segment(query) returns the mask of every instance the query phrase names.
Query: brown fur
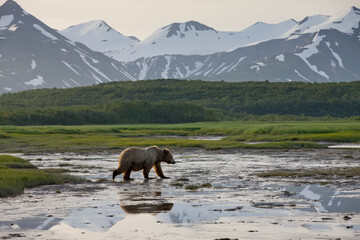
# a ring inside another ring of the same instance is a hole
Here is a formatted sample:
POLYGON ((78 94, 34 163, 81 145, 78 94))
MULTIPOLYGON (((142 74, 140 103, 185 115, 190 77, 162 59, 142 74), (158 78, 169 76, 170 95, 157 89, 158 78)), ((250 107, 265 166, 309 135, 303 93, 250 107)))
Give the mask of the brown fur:
POLYGON ((117 169, 113 171, 113 180, 118 175, 124 173, 123 180, 130 180, 131 171, 138 171, 143 170, 144 178, 148 179, 150 170, 154 167, 156 173, 159 177, 164 178, 168 178, 163 174, 161 166, 161 162, 165 162, 169 164, 175 164, 172 154, 168 149, 161 149, 156 146, 150 146, 152 147, 145 148, 131 147, 126 149, 120 154, 119 159, 119 165, 117 169))

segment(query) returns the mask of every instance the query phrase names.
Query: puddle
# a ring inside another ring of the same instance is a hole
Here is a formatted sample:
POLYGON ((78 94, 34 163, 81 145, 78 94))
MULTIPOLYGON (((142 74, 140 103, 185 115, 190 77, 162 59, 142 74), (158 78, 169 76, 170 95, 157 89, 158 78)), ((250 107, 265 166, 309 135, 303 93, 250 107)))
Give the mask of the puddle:
POLYGON ((328 146, 328 148, 335 149, 360 149, 360 144, 342 144, 340 145, 332 145, 328 146))
MULTIPOLYGON (((84 177, 93 181, 88 183, 58 186, 45 186, 26 190, 23 195, 12 198, 0 199, 0 237, 6 238, 13 234, 23 234, 26 239, 145 239, 181 239, 254 238, 261 239, 278 238, 281 231, 281 238, 360 238, 360 187, 358 179, 339 179, 334 182, 323 182, 321 186, 318 179, 296 179, 274 178, 259 178, 253 174, 271 170, 346 167, 358 166, 357 156, 358 152, 350 150, 321 149, 308 151, 296 150, 285 151, 269 150, 231 150, 227 151, 183 150, 174 151, 175 165, 163 165, 163 171, 170 179, 158 179, 144 180, 141 172, 132 173, 133 181, 124 182, 120 176, 114 183, 111 179, 111 172, 117 165, 117 154, 51 154, 22 156, 41 168, 62 168, 70 171, 70 174, 84 177), (198 186, 193 190, 186 190, 188 185, 198 186), (99 184, 98 179, 104 179, 99 184)), ((151 170, 150 177, 155 177, 155 173, 151 170)))
POLYGON ((225 136, 191 136, 187 139, 196 140, 213 140, 217 141, 218 140, 222 140, 222 139, 227 137, 225 136))
POLYGON ((199 140, 215 140, 213 141, 222 140, 224 138, 228 137, 226 136, 213 135, 197 136, 187 136, 169 135, 160 136, 162 135, 158 136, 145 137, 149 139, 156 138, 167 138, 182 139, 199 140))

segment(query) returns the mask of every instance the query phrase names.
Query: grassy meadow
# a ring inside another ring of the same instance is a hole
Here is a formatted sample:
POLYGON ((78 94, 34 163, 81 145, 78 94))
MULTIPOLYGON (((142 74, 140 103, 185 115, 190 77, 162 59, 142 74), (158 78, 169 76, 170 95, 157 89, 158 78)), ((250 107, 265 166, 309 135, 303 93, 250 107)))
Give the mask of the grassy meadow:
POLYGON ((29 152, 33 153, 40 152, 62 152, 119 150, 129 146, 146 146, 155 145, 172 148, 188 148, 221 149, 239 148, 270 149, 315 148, 327 147, 319 142, 332 142, 353 143, 360 142, 360 121, 352 120, 339 120, 337 121, 282 121, 272 122, 250 121, 208 122, 177 124, 134 124, 112 125, 90 125, 68 126, 0 126, 0 152, 29 152), (200 140, 188 139, 194 136, 215 136, 224 136, 222 140, 200 140))
POLYGON ((43 185, 56 184, 61 184, 71 182, 79 182, 83 180, 73 176, 57 173, 50 170, 42 170, 38 169, 28 161, 17 157, 5 155, 0 155, 0 197, 5 197, 17 195, 23 192, 25 188, 30 188, 39 186, 43 185))

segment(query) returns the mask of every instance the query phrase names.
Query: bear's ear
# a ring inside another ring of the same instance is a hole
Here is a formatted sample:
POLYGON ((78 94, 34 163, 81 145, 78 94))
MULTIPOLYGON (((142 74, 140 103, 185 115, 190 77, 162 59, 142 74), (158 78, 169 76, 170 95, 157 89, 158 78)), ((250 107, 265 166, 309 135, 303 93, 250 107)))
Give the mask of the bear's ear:
POLYGON ((165 156, 169 151, 169 150, 165 148, 161 150, 163 151, 162 152, 163 156, 165 156))

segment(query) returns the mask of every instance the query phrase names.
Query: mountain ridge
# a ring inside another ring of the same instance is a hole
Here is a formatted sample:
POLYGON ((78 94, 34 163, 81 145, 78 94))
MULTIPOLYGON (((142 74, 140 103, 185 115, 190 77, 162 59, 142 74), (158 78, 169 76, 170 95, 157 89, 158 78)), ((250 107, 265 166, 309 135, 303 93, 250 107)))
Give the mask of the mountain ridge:
MULTIPOLYGON (((117 48, 103 53, 121 62, 131 62, 143 57, 145 58, 158 56, 179 54, 184 55, 207 55, 219 52, 228 52, 241 47, 245 47, 274 39, 286 38, 300 34, 317 32, 322 29, 331 29, 332 26, 331 21, 338 22, 347 16, 356 14, 359 10, 355 7, 339 12, 333 16, 317 15, 309 16, 298 22, 293 19, 286 20, 278 23, 272 24, 262 22, 258 22, 240 31, 220 31, 201 23, 193 20, 186 22, 170 24, 156 30, 148 37, 130 46, 125 46, 119 43, 117 48)), ((347 31, 354 26, 349 26, 349 23, 337 25, 335 29, 347 31)), ((75 38, 74 41, 80 40, 75 38)))
POLYGON ((0 7, 0 94, 4 92, 15 92, 28 89, 41 88, 64 88, 97 84, 102 82, 156 79, 162 78, 195 79, 210 81, 272 81, 335 82, 360 80, 360 60, 358 56, 360 51, 360 10, 355 7, 342 11, 332 16, 319 15, 309 16, 298 22, 292 19, 273 24, 258 22, 238 32, 219 31, 194 20, 182 23, 173 23, 159 29, 142 41, 134 37, 128 37, 118 32, 102 20, 95 20, 60 31, 54 30, 25 11, 15 1, 9 0, 0 7))

